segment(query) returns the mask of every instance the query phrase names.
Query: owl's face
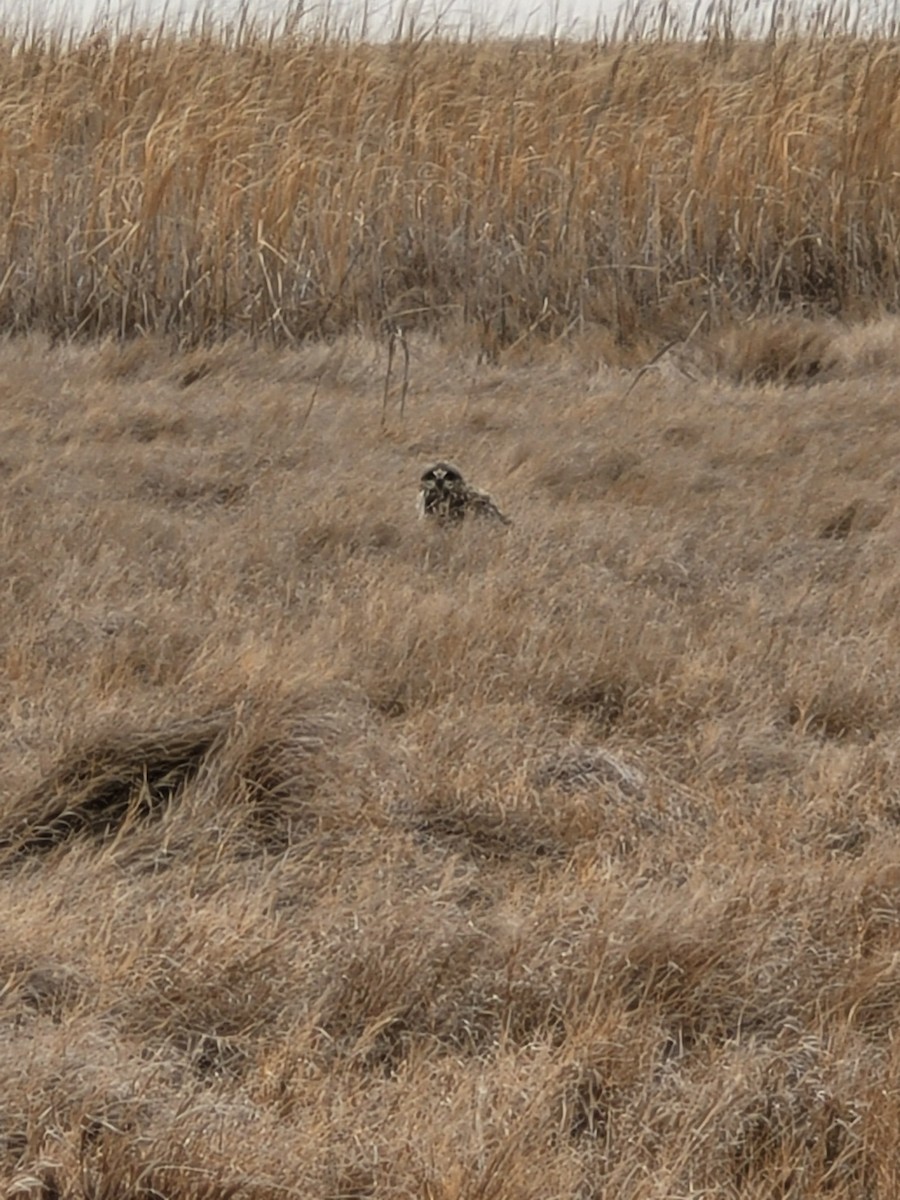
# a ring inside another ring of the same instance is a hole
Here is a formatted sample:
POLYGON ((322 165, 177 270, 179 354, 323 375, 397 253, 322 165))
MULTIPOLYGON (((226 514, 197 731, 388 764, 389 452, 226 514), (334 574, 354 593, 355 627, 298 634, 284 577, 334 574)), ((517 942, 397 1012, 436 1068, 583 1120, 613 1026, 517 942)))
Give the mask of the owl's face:
POLYGON ((446 463, 439 462, 425 471, 421 477, 421 490, 432 495, 448 495, 460 489, 464 482, 461 474, 457 469, 446 463))
POLYGON ((418 503, 418 511, 421 516, 432 516, 442 520, 450 519, 455 521, 463 518, 466 510, 467 487, 462 475, 455 467, 443 462, 439 462, 425 471, 420 480, 418 503))

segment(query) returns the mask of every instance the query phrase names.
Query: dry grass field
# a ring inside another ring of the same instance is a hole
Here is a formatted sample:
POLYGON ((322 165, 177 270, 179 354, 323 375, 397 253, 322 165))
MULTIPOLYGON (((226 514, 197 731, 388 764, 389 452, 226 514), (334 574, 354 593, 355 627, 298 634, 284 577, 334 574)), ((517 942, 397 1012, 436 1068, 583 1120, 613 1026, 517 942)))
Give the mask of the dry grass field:
POLYGON ((605 41, 397 39, 384 45, 251 27, 60 36, 33 29, 0 38, 0 1196, 10 1200, 813 1200, 895 1200, 900 1191, 900 559, 900 317, 900 113, 897 29, 862 35, 847 21, 750 42, 734 35, 725 3, 687 40, 665 25, 605 41), (416 520, 418 477, 440 458, 492 493, 512 526, 416 520))
POLYGON ((381 428, 385 345, 357 338, 276 351, 236 343, 176 355, 159 339, 54 347, 35 334, 0 346, 2 543, 0 921, 0 1195, 39 1198, 546 1200, 553 1198, 828 1197, 892 1200, 898 1193, 900 964, 900 700, 898 607, 900 321, 816 328, 830 355, 813 382, 740 379, 727 363, 787 361, 812 331, 794 326, 707 338, 639 376, 556 347, 491 366, 423 334, 411 338, 410 390, 402 422, 393 399, 381 428), (449 458, 496 496, 515 524, 435 528, 414 516, 417 476, 435 458, 449 458))

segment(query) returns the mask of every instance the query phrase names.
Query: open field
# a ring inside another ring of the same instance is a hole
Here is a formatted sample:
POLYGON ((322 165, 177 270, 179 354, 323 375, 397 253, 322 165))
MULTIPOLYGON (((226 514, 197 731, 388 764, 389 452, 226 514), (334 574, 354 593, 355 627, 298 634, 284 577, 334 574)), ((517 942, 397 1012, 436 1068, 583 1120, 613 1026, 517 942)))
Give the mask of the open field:
POLYGON ((896 26, 860 38, 848 8, 825 8, 811 37, 772 22, 773 38, 752 42, 734 35, 735 5, 711 3, 687 42, 661 16, 633 41, 455 41, 412 34, 383 45, 252 28, 104 33, 68 41, 37 29, 0 36, 0 329, 43 332, 55 338, 163 333, 184 349, 236 333, 278 345, 401 322, 407 329, 466 331, 487 357, 534 336, 552 339, 603 329, 610 351, 642 357, 647 346, 687 333, 702 314, 710 327, 771 310, 864 317, 900 303, 900 51, 896 26))
POLYGON ((237 342, 174 356, 161 340, 55 347, 36 335, 0 346, 0 478, 3 578, 0 631, 0 1194, 13 1198, 264 1197, 496 1200, 828 1197, 892 1200, 898 1195, 900 962, 900 699, 898 605, 900 323, 816 330, 829 344, 813 382, 736 382, 808 348, 808 329, 701 339, 637 378, 560 348, 490 366, 422 334, 414 336, 407 413, 380 427, 385 346, 350 337, 305 349, 254 350, 237 342), (515 525, 435 529, 413 517, 417 476, 435 458, 449 458, 494 494, 515 525))
POLYGON ((900 305, 900 48, 895 27, 860 33, 833 8, 814 32, 781 26, 754 43, 734 33, 731 6, 713 4, 689 41, 666 23, 605 42, 451 40, 408 33, 383 46, 283 28, 97 33, 69 40, 33 29, 0 37, 0 330, 16 336, 0 343, 0 1196, 44 1200, 685 1200, 689 1197, 894 1200, 900 1192, 900 926, 899 425, 900 305), (450 530, 414 519, 417 478, 437 458, 453 461, 513 518, 510 529, 470 521, 450 530), (382 412, 388 334, 400 327, 391 398, 382 412), (410 392, 398 403, 406 348, 410 392))

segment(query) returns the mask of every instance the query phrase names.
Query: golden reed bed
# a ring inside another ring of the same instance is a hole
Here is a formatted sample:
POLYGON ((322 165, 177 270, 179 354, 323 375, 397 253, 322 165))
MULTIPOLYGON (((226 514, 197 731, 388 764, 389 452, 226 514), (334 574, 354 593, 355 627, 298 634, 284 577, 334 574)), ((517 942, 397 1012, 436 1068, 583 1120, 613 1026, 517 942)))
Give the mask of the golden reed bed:
POLYGON ((888 36, 853 37, 837 19, 814 35, 743 41, 711 18, 706 38, 592 42, 404 38, 376 46, 327 36, 275 35, 247 24, 241 33, 100 33, 69 41, 28 32, 0 43, 0 326, 60 336, 162 332, 189 346, 237 332, 282 343, 400 320, 406 328, 467 328, 489 356, 528 337, 556 338, 602 328, 612 346, 684 335, 703 314, 710 326, 785 307, 846 315, 896 305, 900 291, 900 92, 900 46, 888 36))

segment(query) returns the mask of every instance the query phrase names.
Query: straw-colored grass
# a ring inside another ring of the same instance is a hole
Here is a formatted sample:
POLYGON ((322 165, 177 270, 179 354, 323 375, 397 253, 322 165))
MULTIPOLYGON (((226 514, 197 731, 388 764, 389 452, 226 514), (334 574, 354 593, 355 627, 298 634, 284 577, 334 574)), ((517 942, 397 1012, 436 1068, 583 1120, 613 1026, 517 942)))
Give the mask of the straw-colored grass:
POLYGON ((585 42, 400 37, 379 46, 320 32, 195 29, 64 38, 34 30, 0 41, 0 327, 14 334, 0 352, 0 1196, 38 1200, 688 1200, 897 1200, 900 991, 900 700, 897 589, 900 333, 896 317, 849 324, 900 300, 900 47, 888 27, 863 36, 838 20, 750 42, 713 6, 705 36, 681 37, 660 8, 659 29, 585 42), (414 516, 418 476, 435 460, 452 461, 514 521, 437 524, 414 516))
MULTIPOLYGON (((900 329, 887 322, 831 334, 828 374, 749 382, 762 334, 730 347, 742 369, 723 374, 724 343, 697 341, 691 361, 666 356, 636 380, 555 350, 539 363, 478 368, 424 335, 413 335, 407 413, 381 426, 384 345, 355 338, 303 349, 255 350, 238 342, 172 357, 163 340, 54 348, 35 335, 0 345, 0 551, 4 567, 0 611, 0 1196, 71 1200, 102 1197, 495 1200, 827 1197, 894 1200, 900 1187, 896 1033, 900 1012, 898 500, 900 329), (418 474, 435 458, 452 459, 516 521, 433 527, 414 515, 418 474)), ((810 331, 799 329, 791 355, 783 329, 765 361, 803 356, 810 331)))
POLYGON ((811 35, 797 29, 763 42, 737 38, 711 13, 705 37, 591 41, 422 38, 412 32, 387 44, 367 44, 333 35, 273 33, 246 25, 230 35, 199 27, 190 34, 125 32, 64 39, 28 31, 0 42, 0 327, 65 335, 164 333, 184 347, 237 332, 279 344, 399 321, 408 328, 465 328, 487 358, 524 339, 603 330, 610 350, 686 334, 702 314, 710 326, 787 306, 801 312, 870 313, 900 301, 900 44, 886 33, 855 37, 838 16, 811 35))

